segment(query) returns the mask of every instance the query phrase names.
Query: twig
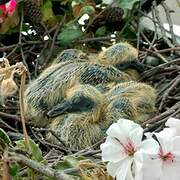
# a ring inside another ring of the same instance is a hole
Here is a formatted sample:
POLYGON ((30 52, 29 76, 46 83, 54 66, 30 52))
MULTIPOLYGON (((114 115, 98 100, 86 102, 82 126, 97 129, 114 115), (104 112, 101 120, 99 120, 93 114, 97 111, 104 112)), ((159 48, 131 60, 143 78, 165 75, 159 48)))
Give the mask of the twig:
POLYGON ((44 66, 42 67, 44 67, 51 57, 52 55, 55 43, 58 33, 63 26, 65 22, 66 16, 65 14, 60 24, 57 24, 57 27, 53 37, 51 45, 50 50, 48 54, 48 55, 44 61, 44 66))
MULTIPOLYGON (((154 52, 153 52, 156 56, 160 58, 163 62, 167 63, 169 61, 165 60, 167 59, 165 58, 160 54, 157 52, 156 53, 157 49, 153 46, 151 47, 156 51, 154 52)), ((141 32, 142 37, 144 38, 149 45, 151 45, 151 43, 143 32, 141 32)))
POLYGON ((171 12, 171 11, 165 2, 161 2, 162 7, 163 7, 166 14, 167 22, 168 22, 171 35, 172 41, 174 45, 178 45, 177 44, 174 32, 173 28, 173 24, 170 12, 171 12))
POLYGON ((67 146, 64 144, 64 143, 57 135, 52 129, 42 128, 38 129, 40 128, 36 128, 32 127, 32 130, 34 130, 38 132, 46 132, 47 134, 47 132, 51 133, 54 137, 56 137, 59 142, 65 147, 67 146))
POLYGON ((153 118, 142 123, 141 125, 143 128, 146 124, 150 124, 156 122, 157 122, 163 118, 164 118, 177 111, 180 107, 180 102, 177 103, 169 109, 161 114, 153 118))
POLYGON ((159 108, 160 112, 161 111, 167 98, 168 98, 168 96, 172 91, 173 89, 177 87, 177 86, 180 82, 180 75, 178 75, 174 81, 174 83, 167 89, 163 95, 159 108))
MULTIPOLYGON (((149 46, 148 50, 151 50, 152 49, 155 42, 157 38, 157 29, 156 24, 153 20, 155 30, 153 39, 149 46)), ((155 15, 154 10, 153 8, 151 12, 152 12, 152 16, 154 20, 155 19, 155 15)), ((148 54, 146 51, 146 54, 144 58, 144 61, 147 56, 148 54)), ((156 52, 157 52, 157 51, 156 50, 156 52)))
POLYGON ((64 171, 55 170, 49 167, 48 166, 41 163, 39 163, 33 160, 29 159, 25 156, 20 154, 14 153, 9 152, 10 157, 8 158, 11 160, 19 162, 27 166, 35 171, 40 173, 46 176, 53 178, 57 180, 73 180, 73 178, 72 178, 68 175, 63 172, 64 171))
POLYGON ((117 38, 109 36, 106 36, 102 37, 97 37, 82 39, 78 40, 75 42, 85 43, 93 41, 103 41, 108 40, 115 39, 117 38))
POLYGON ((27 146, 28 146, 29 149, 30 147, 30 146, 28 134, 26 129, 25 120, 24 104, 24 89, 26 77, 26 72, 25 69, 21 76, 21 81, 19 93, 19 97, 20 109, 21 120, 23 129, 23 133, 25 137, 25 141, 27 146))
POLYGON ((180 47, 173 47, 175 48, 170 48, 159 50, 158 50, 155 52, 162 53, 163 53, 171 51, 180 51, 180 47))
POLYGON ((180 58, 173 60, 168 62, 155 67, 143 73, 141 79, 139 80, 144 80, 144 79, 149 77, 155 74, 160 70, 169 65, 174 64, 179 64, 180 62, 180 58))
POLYGON ((12 127, 8 124, 5 122, 0 118, 0 124, 2 124, 7 128, 15 132, 18 132, 18 130, 16 130, 16 129, 12 127))
POLYGON ((153 7, 155 11, 155 15, 158 22, 160 26, 159 27, 161 31, 162 35, 162 37, 166 43, 167 43, 169 47, 174 47, 174 46, 167 37, 166 34, 165 30, 164 29, 163 24, 160 18, 158 9, 157 8, 156 1, 153 1, 153 7))
POLYGON ((6 151, 5 150, 3 157, 3 167, 2 176, 2 180, 10 180, 9 173, 9 166, 8 155, 6 151))
MULTIPOLYGON (((69 154, 68 153, 73 151, 68 149, 67 149, 64 147, 62 147, 58 145, 52 144, 44 140, 42 140, 39 138, 38 137, 34 132, 33 134, 39 142, 45 146, 49 145, 47 146, 49 146, 57 149, 65 154, 69 154)), ((40 132, 46 132, 49 130, 47 129, 42 129, 32 128, 32 133, 33 131, 33 129, 40 132)))
POLYGON ((26 67, 29 80, 31 80, 30 74, 29 70, 28 65, 25 58, 22 45, 22 32, 24 17, 24 13, 22 8, 21 10, 21 20, 20 25, 19 40, 18 45, 20 48, 21 52, 21 56, 23 60, 23 62, 26 67))
POLYGON ((13 115, 3 112, 0 111, 0 116, 3 117, 10 119, 13 119, 15 121, 20 121, 20 119, 17 115, 13 115))

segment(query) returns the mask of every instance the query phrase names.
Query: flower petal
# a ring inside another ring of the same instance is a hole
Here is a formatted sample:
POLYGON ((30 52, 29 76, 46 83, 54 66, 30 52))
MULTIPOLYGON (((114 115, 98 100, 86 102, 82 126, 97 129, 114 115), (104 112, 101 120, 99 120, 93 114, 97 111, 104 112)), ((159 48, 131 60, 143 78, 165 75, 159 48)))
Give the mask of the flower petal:
POLYGON ((134 167, 133 165, 134 171, 134 176, 135 178, 133 179, 138 180, 143 180, 143 175, 142 171, 143 163, 143 151, 140 150, 138 151, 134 154, 134 165, 133 163, 134 167))
POLYGON ((153 139, 154 138, 151 138, 144 140, 141 145, 141 148, 144 153, 149 154, 158 154, 159 150, 159 146, 158 142, 153 139))
POLYGON ((180 178, 180 172, 179 174, 180 166, 180 162, 174 162, 171 164, 167 164, 169 163, 164 164, 163 169, 163 173, 160 180, 179 180, 180 178))
POLYGON ((161 159, 157 158, 153 159, 155 158, 150 158, 152 157, 144 153, 143 156, 143 161, 142 172, 143 180, 160 180, 160 178, 162 175, 162 163, 161 159))
POLYGON ((165 124, 167 126, 171 128, 175 128, 176 130, 176 135, 180 136, 180 119, 177 119, 172 117, 170 118, 169 118, 165 124))
POLYGON ((133 158, 127 158, 119 162, 115 163, 108 163, 107 168, 108 173, 113 177, 116 177, 116 180, 126 180, 127 174, 129 169, 131 165, 133 160, 131 159, 133 158))
POLYGON ((171 152, 173 152, 173 143, 171 138, 167 138, 164 136, 159 136, 159 135, 157 132, 156 135, 162 149, 164 155, 165 154, 171 152))
POLYGON ((117 162, 125 158, 126 156, 126 155, 123 151, 122 145, 116 140, 110 137, 107 137, 106 141, 102 144, 101 145, 100 147, 102 151, 102 160, 104 161, 108 161, 117 162))
POLYGON ((134 129, 129 132, 129 137, 136 147, 139 147, 142 141, 143 131, 144 130, 140 127, 138 127, 134 129))
POLYGON ((180 161, 180 136, 175 136, 177 137, 172 138, 173 146, 173 154, 175 155, 175 159, 176 161, 180 161))
POLYGON ((163 130, 158 133, 155 133, 155 135, 157 135, 158 137, 167 138, 165 139, 169 138, 173 138, 171 137, 176 136, 176 132, 177 132, 175 128, 164 128, 163 130))
POLYGON ((112 124, 107 131, 107 133, 110 137, 114 137, 118 139, 119 139, 119 140, 122 144, 126 143, 127 139, 127 138, 131 138, 129 136, 130 132, 134 131, 137 128, 141 128, 140 125, 137 124, 132 121, 125 119, 121 119, 116 123, 112 124))

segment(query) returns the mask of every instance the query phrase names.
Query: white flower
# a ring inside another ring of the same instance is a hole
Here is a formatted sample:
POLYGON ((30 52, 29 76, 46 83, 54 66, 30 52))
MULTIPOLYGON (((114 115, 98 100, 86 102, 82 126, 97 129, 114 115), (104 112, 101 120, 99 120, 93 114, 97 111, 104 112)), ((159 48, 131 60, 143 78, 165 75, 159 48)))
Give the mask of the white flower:
POLYGON ((106 143, 101 144, 102 156, 102 160, 104 161, 108 161, 107 168, 108 173, 113 177, 116 177, 116 180, 141 180, 142 178, 142 170, 141 172, 142 164, 142 154, 150 154, 152 155, 157 154, 159 147, 158 143, 153 139, 149 139, 142 141, 143 131, 143 129, 137 124, 129 120, 124 119, 120 119, 117 123, 112 124, 107 131, 108 136, 105 142, 106 143))
POLYGON ((180 136, 174 136, 173 132, 175 132, 169 128, 165 128, 162 132, 158 133, 155 133, 160 145, 159 151, 157 155, 151 158, 148 157, 144 155, 143 159, 144 161, 143 168, 143 179, 150 180, 179 180, 180 178, 180 172, 179 174, 180 168, 180 136), (168 134, 170 133, 171 135, 168 134))
POLYGON ((172 117, 170 118, 169 118, 165 124, 167 126, 172 129, 176 130, 176 135, 179 136, 180 136, 180 119, 177 119, 172 117))

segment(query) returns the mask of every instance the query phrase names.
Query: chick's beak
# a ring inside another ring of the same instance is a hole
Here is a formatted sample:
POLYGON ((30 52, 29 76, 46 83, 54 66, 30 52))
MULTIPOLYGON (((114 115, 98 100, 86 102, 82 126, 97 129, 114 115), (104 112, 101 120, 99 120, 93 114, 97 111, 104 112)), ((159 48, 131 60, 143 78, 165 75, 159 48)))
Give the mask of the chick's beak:
POLYGON ((140 73, 144 72, 145 69, 144 68, 143 64, 141 63, 137 60, 134 60, 129 62, 118 64, 117 67, 119 70, 125 70, 130 68, 131 69, 135 69, 140 73))
POLYGON ((63 114, 63 113, 68 112, 69 109, 71 109, 71 104, 68 102, 63 102, 65 103, 61 103, 55 106, 49 111, 46 113, 46 116, 49 118, 53 118, 63 114))

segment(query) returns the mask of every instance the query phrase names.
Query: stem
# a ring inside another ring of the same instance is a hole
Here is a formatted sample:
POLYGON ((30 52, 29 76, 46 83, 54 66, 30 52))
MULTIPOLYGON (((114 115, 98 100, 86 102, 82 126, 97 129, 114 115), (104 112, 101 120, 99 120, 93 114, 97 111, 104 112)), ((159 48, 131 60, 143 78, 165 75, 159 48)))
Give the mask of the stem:
POLYGON ((25 138, 25 142, 28 148, 30 149, 29 137, 28 136, 25 123, 25 119, 24 106, 24 89, 26 77, 26 71, 24 70, 21 76, 21 81, 19 93, 20 110, 21 122, 22 122, 23 132, 25 138))

